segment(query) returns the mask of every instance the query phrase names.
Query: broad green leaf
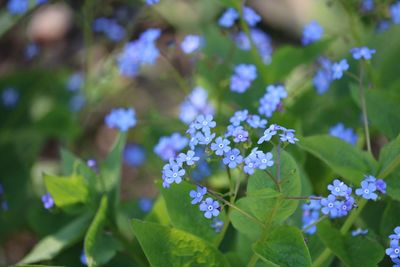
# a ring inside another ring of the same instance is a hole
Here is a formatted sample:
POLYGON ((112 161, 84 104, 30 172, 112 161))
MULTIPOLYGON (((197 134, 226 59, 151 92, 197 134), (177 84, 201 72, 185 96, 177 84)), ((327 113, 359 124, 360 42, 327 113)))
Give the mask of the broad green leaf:
POLYGON ((105 161, 100 165, 101 173, 101 179, 104 189, 109 195, 110 207, 115 207, 119 200, 119 194, 121 174, 121 166, 123 149, 125 145, 126 139, 126 134, 119 132, 117 138, 112 148, 105 161))
POLYGON ((120 249, 120 244, 113 238, 111 234, 106 234, 104 231, 104 227, 106 223, 107 215, 108 204, 108 200, 107 196, 103 196, 100 203, 97 213, 88 230, 86 234, 84 244, 88 265, 89 267, 100 266, 108 262, 115 255, 117 250, 120 249))
POLYGON ((278 226, 268 233, 266 239, 258 242, 254 245, 253 249, 261 259, 268 263, 272 263, 282 267, 302 266, 303 267, 311 266, 311 258, 302 233, 298 228, 290 226, 278 226))
POLYGON ((322 222, 318 224, 318 229, 317 231, 318 235, 325 245, 342 261, 349 267, 357 267, 361 266, 366 267, 376 267, 382 259, 384 255, 384 248, 376 241, 366 236, 360 236, 354 237, 348 234, 342 235, 339 230, 331 226, 329 222, 322 222))
POLYGON ((72 175, 68 177, 55 176, 45 175, 44 180, 46 187, 48 191, 54 199, 56 206, 61 207, 67 207, 73 205, 73 204, 84 203, 88 200, 89 193, 85 182, 83 177, 79 175, 72 175))
POLYGON ((327 164, 336 173, 355 184, 359 184, 366 174, 374 174, 376 162, 371 157, 342 140, 338 138, 326 135, 318 135, 302 138, 299 144, 302 148, 306 150, 327 164))
POLYGON ((214 246, 200 238, 184 231, 149 222, 146 222, 134 219, 132 222, 134 232, 146 256, 149 261, 151 266, 156 267, 162 267, 167 266, 171 267, 192 266, 211 266, 215 267, 219 266, 224 267, 230 266, 224 255, 220 252, 214 246))
POLYGON ((380 231, 379 231, 382 237, 387 237, 394 232, 394 228, 400 225, 400 219, 399 214, 400 206, 400 202, 396 201, 390 201, 388 205, 386 207, 381 220, 380 225, 380 231))
MULTIPOLYGON (((300 194, 301 190, 301 182, 297 165, 293 158, 286 152, 282 150, 281 157, 281 177, 280 181, 281 187, 281 192, 277 192, 278 189, 270 176, 265 171, 258 171, 249 177, 247 188, 247 196, 240 199, 236 202, 236 205, 250 215, 258 219, 258 222, 250 218, 238 210, 233 209, 230 215, 233 226, 239 231, 244 233, 251 239, 256 240, 263 230, 263 226, 268 228, 273 222, 282 222, 292 215, 296 209, 298 201, 282 199, 285 196, 296 196, 300 194)), ((268 170, 272 175, 276 176, 276 152, 274 156, 275 165, 268 170)))
POLYGON ((400 164, 400 135, 398 135, 396 139, 391 142, 383 147, 380 152, 379 159, 380 169, 379 174, 379 178, 384 178, 388 175, 392 173, 400 164))
POLYGON ((387 179, 385 179, 385 181, 387 185, 387 195, 391 197, 391 198, 395 200, 400 201, 400 171, 396 171, 387 177, 387 179))
MULTIPOLYGON (((204 213, 199 210, 199 205, 191 204, 191 199, 188 193, 192 190, 196 190, 196 187, 184 181, 178 185, 174 184, 169 188, 162 188, 161 192, 166 204, 169 217, 173 226, 178 229, 184 230, 210 242, 212 242, 218 239, 218 235, 211 226, 212 220, 205 218, 204 213)), ((222 211, 217 219, 224 220, 224 214, 222 211)))
POLYGON ((284 80, 286 76, 290 74, 293 69, 302 64, 305 64, 312 61, 317 57, 327 48, 331 41, 321 41, 313 44, 304 48, 305 47, 284 46, 276 50, 273 54, 271 64, 267 66, 269 82, 280 82, 284 80))
MULTIPOLYGON (((367 90, 365 93, 366 102, 368 114, 368 118, 372 126, 376 128, 391 140, 395 138, 400 132, 400 124, 398 123, 400 120, 400 105, 397 104, 400 102, 400 96, 398 93, 398 91, 392 92, 381 90, 367 90)), ((360 94, 358 86, 352 86, 351 89, 353 97, 356 103, 360 106, 360 99, 359 101, 360 94)))
POLYGON ((89 214, 85 214, 70 223, 64 227, 54 234, 46 237, 39 242, 28 255, 23 258, 18 264, 24 264, 37 262, 41 261, 50 260, 59 254, 63 250, 79 241, 83 236, 89 224, 91 215, 89 214))
POLYGON ((145 218, 146 221, 158 223, 164 225, 169 225, 170 221, 165 201, 163 197, 159 196, 155 202, 152 209, 149 213, 145 218))

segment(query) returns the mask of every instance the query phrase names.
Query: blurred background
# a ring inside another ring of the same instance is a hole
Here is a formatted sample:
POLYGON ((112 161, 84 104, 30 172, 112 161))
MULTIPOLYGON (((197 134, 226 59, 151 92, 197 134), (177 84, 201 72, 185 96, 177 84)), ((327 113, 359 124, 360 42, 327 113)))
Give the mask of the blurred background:
MULTIPOLYGON (((216 110, 217 122, 227 121, 237 108, 256 109, 258 101, 265 91, 265 81, 257 80, 245 98, 229 92, 229 80, 234 64, 252 57, 250 52, 237 52, 231 37, 239 32, 238 27, 228 30, 219 28, 217 22, 229 1, 201 0, 161 0, 157 5, 147 5, 142 1, 126 0, 44 1, 40 4, 30 0, 25 12, 17 13, 18 7, 9 7, 12 0, 0 2, 0 198, 0 265, 5 266, 16 262, 29 252, 38 240, 59 228, 70 217, 56 209, 46 210, 40 198, 46 193, 43 184, 43 173, 60 173, 60 148, 68 149, 85 160, 103 160, 116 136, 116 132, 104 125, 104 117, 115 107, 135 107, 138 125, 129 133, 128 144, 125 148, 121 197, 132 216, 145 216, 158 194, 153 180, 160 178, 164 154, 173 153, 182 148, 172 147, 168 138, 183 138, 173 133, 185 134, 187 126, 185 116, 185 102, 196 87, 201 86, 205 91, 196 91, 211 109, 216 110), (150 28, 161 28, 161 34, 155 43, 160 52, 155 64, 143 66, 134 78, 120 75, 117 60, 126 43, 139 38, 141 33, 150 28), (188 55, 181 50, 180 44, 187 34, 203 35, 206 43, 200 52, 188 55), (97 29, 99 17, 114 21, 107 29, 97 29)), ((313 62, 322 54, 338 60, 354 45, 364 43, 376 44, 374 48, 385 47, 385 53, 378 53, 376 63, 383 73, 376 79, 380 85, 390 87, 398 84, 397 71, 392 69, 399 57, 399 29, 389 27, 388 1, 256 0, 245 2, 263 17, 257 28, 268 35, 273 54, 271 70, 266 80, 285 83, 290 96, 286 101, 284 110, 270 119, 296 129, 300 135, 327 133, 332 126, 340 122, 352 127, 363 138, 359 110, 341 81, 334 84, 324 96, 318 95, 311 81, 317 67, 313 62), (316 19, 325 29, 323 40, 310 50, 301 50, 301 37, 304 25, 316 19), (364 6, 366 2, 373 2, 373 9, 364 6), (389 42, 385 41, 388 36, 394 37, 389 42)), ((329 178, 329 171, 314 159, 293 148, 293 153, 305 163, 308 178, 304 182, 309 193, 322 191, 329 178)), ((80 266, 81 243, 68 249, 58 256, 54 263, 80 266)), ((210 167, 204 164, 198 171, 199 180, 212 174, 210 167)), ((386 142, 385 137, 377 135, 373 140, 376 148, 386 142)), ((213 186, 224 186, 218 180, 213 186)), ((358 146, 364 142, 358 139, 358 146)))

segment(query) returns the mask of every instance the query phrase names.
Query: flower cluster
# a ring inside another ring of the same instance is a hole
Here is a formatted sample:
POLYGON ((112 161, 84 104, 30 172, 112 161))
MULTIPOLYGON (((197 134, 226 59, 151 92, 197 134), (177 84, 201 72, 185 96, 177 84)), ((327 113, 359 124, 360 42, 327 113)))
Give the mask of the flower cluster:
POLYGON ((254 28, 250 30, 250 34, 252 42, 249 39, 245 32, 240 32, 234 36, 234 40, 238 48, 242 50, 247 51, 251 50, 252 43, 253 42, 258 51, 259 54, 264 64, 270 64, 271 60, 273 49, 270 37, 265 33, 258 29, 254 28))
MULTIPOLYGON (((220 26, 225 28, 229 28, 233 26, 235 22, 240 16, 239 12, 236 9, 232 8, 228 8, 220 17, 218 22, 220 26)), ((261 18, 252 8, 245 6, 243 8, 243 17, 247 24, 252 27, 256 25, 257 23, 261 21, 261 18)))
POLYGON ((354 198, 351 196, 352 192, 352 188, 347 185, 343 182, 337 179, 335 179, 332 184, 329 184, 327 188, 330 192, 329 196, 321 199, 321 211, 324 215, 328 215, 332 218, 336 218, 345 216, 353 209, 355 202, 354 198))
POLYGON ((266 89, 266 93, 260 100, 258 111, 261 115, 263 115, 267 117, 271 117, 272 115, 280 106, 282 99, 286 98, 288 95, 283 85, 269 85, 266 89))
POLYGON ((125 29, 120 25, 119 25, 115 19, 110 19, 102 17, 96 19, 93 24, 93 31, 97 33, 101 33, 105 35, 109 40, 116 42, 120 41, 124 38, 125 34, 125 29))
POLYGON ((386 253, 391 259, 395 264, 395 266, 393 267, 397 267, 400 266, 400 247, 399 243, 400 237, 400 226, 397 226, 394 230, 394 234, 392 234, 389 236, 390 242, 390 247, 386 249, 386 253))
POLYGON ((117 129, 122 132, 125 132, 129 129, 135 126, 137 121, 136 120, 135 110, 132 108, 116 108, 111 111, 105 118, 105 123, 106 123, 108 127, 117 129))
POLYGON ((214 115, 214 110, 213 106, 209 103, 207 91, 203 88, 198 86, 194 88, 192 92, 188 95, 182 103, 180 107, 180 118, 184 123, 188 124, 192 122, 197 116, 201 114, 206 115, 214 115))
POLYGON ((302 228, 305 232, 306 233, 310 234, 314 234, 315 233, 317 228, 315 224, 318 220, 320 217, 320 213, 321 205, 320 200, 316 199, 312 199, 314 198, 312 196, 309 203, 303 204, 302 209, 303 209, 302 220, 303 225, 302 228))
POLYGON ((376 50, 374 49, 369 49, 368 47, 365 46, 361 47, 352 48, 350 51, 354 59, 358 60, 362 59, 369 60, 373 57, 371 56, 376 53, 376 50))
POLYGON ((321 39, 323 35, 324 31, 324 30, 319 24, 317 21, 311 21, 311 22, 305 25, 303 29, 302 42, 303 45, 308 45, 313 43, 321 39))
POLYGON ((233 76, 231 77, 230 86, 230 90, 234 92, 240 93, 244 93, 251 85, 251 84, 257 77, 257 70, 255 65, 251 64, 240 64, 235 67, 235 68, 233 76))
POLYGON ((313 83, 316 90, 319 95, 321 95, 325 93, 329 88, 333 79, 332 78, 332 72, 331 67, 332 69, 332 63, 328 58, 322 57, 317 60, 320 67, 317 71, 313 78, 313 83))
POLYGON ((167 161, 171 158, 174 158, 177 154, 179 152, 187 146, 189 141, 187 138, 178 133, 174 133, 170 136, 167 136, 161 137, 159 141, 155 147, 154 146, 154 151, 162 160, 167 161))
POLYGON ((160 29, 152 28, 142 33, 138 39, 134 41, 127 43, 124 48, 121 54, 117 57, 117 62, 121 75, 132 77, 137 75, 141 66, 148 64, 152 65, 155 64, 160 52, 156 46, 155 42, 159 37, 161 33, 160 29))
POLYGON ((363 198, 369 200, 377 200, 378 197, 377 192, 378 191, 385 195, 386 191, 386 183, 381 179, 377 179, 373 176, 372 175, 368 175, 364 177, 366 178, 361 182, 361 188, 356 189, 355 193, 363 198))
POLYGON ((338 123, 329 129, 329 133, 330 135, 341 139, 352 145, 355 145, 358 139, 358 135, 356 134, 352 128, 345 128, 345 127, 343 123, 338 123))

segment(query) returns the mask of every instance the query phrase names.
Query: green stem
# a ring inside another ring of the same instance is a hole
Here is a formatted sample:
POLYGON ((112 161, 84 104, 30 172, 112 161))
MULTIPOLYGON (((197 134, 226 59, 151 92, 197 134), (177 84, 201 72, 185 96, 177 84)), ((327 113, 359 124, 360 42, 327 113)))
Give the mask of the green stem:
POLYGON ((371 143, 369 129, 368 118, 366 102, 365 94, 365 90, 363 82, 362 83, 363 77, 363 66, 364 65, 360 64, 360 79, 359 83, 360 89, 360 96, 362 112, 365 133, 366 139, 367 148, 368 152, 372 155, 371 143))

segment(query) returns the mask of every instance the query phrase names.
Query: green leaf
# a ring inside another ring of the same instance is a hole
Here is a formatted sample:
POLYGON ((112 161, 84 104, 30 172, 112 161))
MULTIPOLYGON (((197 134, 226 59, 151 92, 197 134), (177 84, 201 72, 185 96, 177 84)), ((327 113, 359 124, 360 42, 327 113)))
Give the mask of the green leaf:
POLYGON ((61 207, 61 208, 70 206, 74 204, 82 203, 86 203, 89 193, 83 177, 79 175, 72 175, 68 177, 55 176, 45 175, 44 180, 46 187, 48 191, 54 199, 56 206, 61 207))
POLYGON ((79 241, 88 227, 91 214, 85 214, 70 223, 61 229, 57 233, 48 236, 40 241, 33 249, 33 250, 20 261, 19 264, 24 264, 37 262, 41 261, 50 260, 60 253, 63 250, 79 241))
POLYGON ((311 257, 307 247, 304 241, 303 233, 298 228, 290 226, 280 226, 275 228, 270 232, 268 234, 266 239, 255 244, 253 249, 260 258, 268 263, 272 263, 282 267, 302 266, 303 267, 311 266, 311 257))
POLYGON ((101 180, 103 184, 105 191, 109 193, 109 199, 111 206, 109 207, 115 208, 119 201, 119 194, 121 175, 122 153, 125 145, 126 139, 126 133, 119 132, 117 138, 112 148, 105 161, 100 165, 101 173, 101 180))
POLYGON ((209 243, 203 240, 198 237, 184 231, 175 228, 171 228, 157 224, 134 219, 132 222, 134 232, 149 261, 151 266, 158 267, 170 266, 170 267, 193 266, 208 266, 219 267, 230 266, 224 255, 209 243))
MULTIPOLYGON (((297 165, 291 155, 284 151, 281 152, 281 192, 278 192, 275 184, 267 173, 263 171, 257 171, 249 177, 247 188, 247 196, 240 199, 236 202, 237 206, 260 221, 267 227, 274 222, 282 222, 292 215, 296 209, 298 201, 288 200, 283 199, 283 196, 296 196, 300 194, 301 190, 301 182, 297 165)), ((263 226, 256 221, 251 219, 240 211, 233 209, 230 215, 233 226, 239 231, 245 233, 250 239, 255 240, 258 238, 263 230, 263 226)), ((275 165, 268 170, 272 175, 276 175, 276 152, 274 156, 275 165)))
POLYGON ((349 267, 357 267, 361 266, 366 267, 376 267, 384 256, 384 248, 376 241, 368 237, 360 236, 354 237, 348 234, 342 235, 338 229, 332 227, 329 222, 322 222, 318 224, 318 229, 317 231, 318 235, 325 245, 342 261, 349 267))
MULTIPOLYGON (((397 104, 400 102, 400 97, 397 91, 393 92, 380 90, 367 90, 365 94, 365 98, 367 107, 368 114, 368 118, 372 126, 376 128, 391 140, 395 138, 400 132, 400 124, 398 123, 400 120, 400 105, 397 104)), ((352 86, 351 89, 353 97, 356 103, 360 106, 360 95, 358 86, 352 86)))
MULTIPOLYGON (((196 190, 195 186, 183 181, 178 185, 174 184, 169 188, 162 188, 161 192, 166 204, 169 217, 173 226, 176 228, 186 231, 206 240, 212 242, 218 239, 219 234, 217 234, 211 226, 212 220, 207 219, 204 217, 204 213, 199 210, 199 205, 195 205, 191 204, 191 199, 188 193, 192 190, 196 190)), ((225 215, 222 210, 218 218, 224 221, 225 215)))
POLYGON ((326 135, 317 135, 304 138, 302 138, 299 144, 302 148, 306 150, 327 164, 336 173, 355 184, 359 184, 366 174, 374 174, 376 162, 373 158, 359 150, 342 140, 338 138, 326 135))
POLYGON ((316 43, 306 47, 284 46, 280 48, 273 53, 271 64, 267 66, 268 70, 268 77, 270 82, 274 82, 283 81, 287 75, 289 75, 292 70, 301 64, 304 64, 312 61, 318 56, 327 48, 330 43, 330 40, 316 43))
POLYGON ((111 235, 104 232, 104 227, 106 223, 107 216, 108 202, 107 196, 103 196, 100 203, 97 213, 88 230, 85 237, 84 246, 88 264, 89 267, 100 266, 106 263, 113 258, 117 251, 121 246, 111 235))
POLYGON ((63 267, 65 266, 55 265, 37 265, 23 264, 21 265, 12 265, 12 267, 63 267))
POLYGON ((398 135, 396 139, 391 142, 383 147, 380 152, 379 159, 379 178, 384 178, 388 175, 392 173, 400 164, 400 135, 398 135))
POLYGON ((382 219, 380 225, 380 231, 379 231, 382 237, 387 237, 394 232, 394 228, 400 225, 400 219, 399 214, 400 206, 400 202, 396 201, 390 201, 388 205, 387 205, 383 214, 382 219))

